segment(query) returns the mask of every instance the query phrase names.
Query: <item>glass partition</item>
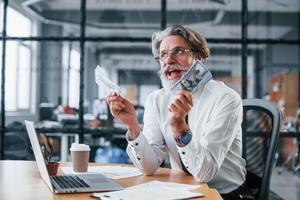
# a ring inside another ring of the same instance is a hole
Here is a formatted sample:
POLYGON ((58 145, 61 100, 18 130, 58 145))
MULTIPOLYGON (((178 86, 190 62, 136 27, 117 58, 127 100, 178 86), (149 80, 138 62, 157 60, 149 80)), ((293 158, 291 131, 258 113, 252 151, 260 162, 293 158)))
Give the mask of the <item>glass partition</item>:
POLYGON ((241 1, 194 1, 190 0, 184 1, 179 0, 173 1, 169 0, 167 3, 167 25, 176 24, 180 24, 185 25, 201 33, 207 38, 230 39, 236 39, 241 38, 241 1))
MULTIPOLYGON (((240 94, 240 96, 242 95, 241 80, 241 55, 240 53, 241 45, 219 44, 212 44, 208 43, 208 47, 210 48, 211 54, 206 63, 207 67, 212 73, 214 80, 218 80, 223 82, 230 87, 240 94)), ((248 63, 252 65, 252 58, 248 56, 248 63)), ((254 73, 249 70, 248 72, 249 74, 254 73)), ((251 67, 248 68, 251 69, 251 67)))
POLYGON ((299 18, 300 2, 291 0, 292 1, 285 1, 281 2, 277 1, 268 1, 255 0, 251 1, 248 1, 249 13, 248 19, 249 18, 248 32, 250 38, 261 39, 275 39, 273 40, 282 39, 294 39, 292 40, 299 39, 299 18))
POLYGON ((29 110, 30 108, 30 104, 31 100, 30 95, 30 88, 31 86, 30 81, 32 80, 31 73, 31 61, 33 48, 31 42, 22 42, 6 41, 6 69, 5 73, 6 79, 5 89, 6 93, 5 99, 6 103, 5 105, 6 111, 11 111, 16 112, 14 111, 29 110))
POLYGON ((80 36, 80 0, 67 0, 61 1, 57 0, 51 1, 44 1, 8 0, 7 19, 7 35, 13 37, 21 37, 38 36, 49 37, 80 36))
POLYGON ((1 0, 0 5, 0 36, 2 36, 3 24, 4 9, 4 5, 1 0))
POLYGON ((296 123, 299 113, 299 47, 295 45, 278 45, 259 45, 254 47, 251 51, 256 60, 255 63, 255 80, 256 78, 255 93, 256 97, 261 98, 265 98, 277 104, 280 108, 283 114, 285 123, 290 123, 291 127, 286 128, 290 130, 296 131, 296 126, 300 126, 296 123))
POLYGON ((87 36, 110 37, 131 37, 135 38, 144 37, 151 37, 152 32, 160 29, 161 16, 160 7, 160 0, 151 0, 149 1, 87 1, 87 15, 86 22, 87 32, 87 36))

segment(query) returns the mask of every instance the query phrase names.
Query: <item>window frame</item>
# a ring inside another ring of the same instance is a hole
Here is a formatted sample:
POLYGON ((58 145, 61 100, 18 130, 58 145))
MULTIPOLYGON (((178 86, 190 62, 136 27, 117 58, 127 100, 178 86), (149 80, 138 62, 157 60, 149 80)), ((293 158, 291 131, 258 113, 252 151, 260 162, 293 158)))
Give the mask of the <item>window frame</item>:
MULTIPOLYGON (((12 91, 15 98, 15 104, 13 110, 7 110, 7 102, 5 105, 5 110, 8 117, 13 116, 21 116, 28 115, 28 113, 32 113, 36 110, 34 108, 36 100, 33 95, 36 91, 35 87, 38 85, 35 79, 37 75, 34 71, 35 63, 33 59, 33 55, 35 52, 34 48, 34 44, 30 41, 23 41, 17 40, 15 41, 6 41, 6 43, 13 42, 16 44, 16 48, 13 50, 15 55, 16 63, 14 67, 16 79, 15 83, 16 87, 12 91), (29 77, 27 81, 29 83, 28 87, 28 95, 26 95, 28 103, 28 108, 24 108, 20 107, 19 103, 20 99, 25 98, 19 96, 19 92, 20 78, 21 59, 21 46, 30 51, 29 52, 29 68, 28 66, 29 73, 29 77)), ((8 5, 8 9, 12 9, 15 13, 16 12, 30 22, 29 25, 30 34, 32 34, 35 25, 35 21, 29 17, 29 16, 22 12, 18 8, 13 5, 8 5)), ((7 46, 6 49, 6 72, 7 70, 7 55, 8 57, 7 50, 7 46)), ((5 87, 7 87, 8 82, 5 76, 6 81, 5 82, 5 87)), ((0 1, 0 7, 3 7, 3 3, 0 1)), ((7 18, 12 18, 9 16, 9 12, 7 12, 7 18)), ((0 35, 2 35, 2 25, 1 28, 0 35)), ((2 47, 0 50, 2 56, 2 47)), ((8 37, 11 35, 7 34, 6 36, 8 37)), ((6 91, 5 98, 6 98, 7 93, 6 91)), ((7 91, 8 88, 4 89, 7 91)), ((2 14, 0 18, 2 19, 2 14)))

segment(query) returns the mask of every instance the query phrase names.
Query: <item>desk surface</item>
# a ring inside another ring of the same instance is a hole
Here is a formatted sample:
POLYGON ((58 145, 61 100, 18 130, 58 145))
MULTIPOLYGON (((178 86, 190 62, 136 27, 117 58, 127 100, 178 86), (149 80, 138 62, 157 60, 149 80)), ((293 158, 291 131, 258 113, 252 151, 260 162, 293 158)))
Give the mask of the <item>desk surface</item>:
MULTIPOLYGON (((16 200, 14 199, 30 200, 41 199, 46 200, 50 199, 61 200, 69 199, 67 200, 73 200, 94 199, 90 197, 91 193, 65 194, 53 194, 48 188, 41 178, 38 171, 36 163, 33 161, 0 161, 0 200, 16 200)), ((161 168, 154 176, 139 176, 130 178, 115 180, 122 185, 126 187, 150 181, 155 180, 171 182, 191 184, 197 184, 191 176, 188 176, 181 172, 165 168, 161 168)), ((206 197, 198 199, 204 200, 213 199, 213 200, 222 199, 217 191, 213 189, 208 188, 207 184, 201 184, 200 188, 193 191, 203 193, 206 197)), ((63 166, 70 166, 70 163, 64 163, 63 166)), ((102 165, 93 163, 92 163, 89 165, 102 165)))

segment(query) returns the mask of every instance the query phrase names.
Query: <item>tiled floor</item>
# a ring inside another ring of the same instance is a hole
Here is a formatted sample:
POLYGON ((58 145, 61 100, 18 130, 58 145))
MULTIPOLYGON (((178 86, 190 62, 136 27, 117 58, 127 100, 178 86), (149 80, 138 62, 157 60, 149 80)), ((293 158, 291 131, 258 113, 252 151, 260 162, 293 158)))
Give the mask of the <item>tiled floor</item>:
POLYGON ((283 199, 288 200, 299 200, 300 198, 300 172, 299 172, 295 174, 291 171, 285 168, 282 169, 282 173, 280 174, 278 173, 279 169, 275 168, 272 175, 271 182, 271 190, 275 192, 283 198, 283 199))

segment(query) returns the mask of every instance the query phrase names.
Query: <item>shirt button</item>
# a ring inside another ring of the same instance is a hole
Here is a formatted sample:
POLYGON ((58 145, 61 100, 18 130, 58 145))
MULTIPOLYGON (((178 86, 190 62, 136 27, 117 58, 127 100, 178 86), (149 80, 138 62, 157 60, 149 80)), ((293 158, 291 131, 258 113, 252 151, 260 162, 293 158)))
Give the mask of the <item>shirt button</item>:
POLYGON ((183 150, 182 154, 185 155, 185 152, 183 150))
POLYGON ((135 143, 136 146, 138 146, 138 143, 135 143))
POLYGON ((138 157, 137 159, 140 160, 142 159, 138 157))

